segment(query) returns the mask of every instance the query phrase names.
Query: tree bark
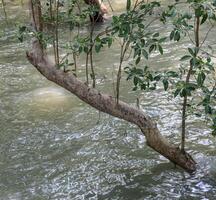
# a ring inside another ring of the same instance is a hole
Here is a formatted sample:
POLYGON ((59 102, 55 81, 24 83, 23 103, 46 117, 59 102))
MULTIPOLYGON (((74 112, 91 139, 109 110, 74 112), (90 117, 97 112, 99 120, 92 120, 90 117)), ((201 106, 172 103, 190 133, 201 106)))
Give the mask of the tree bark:
MULTIPOLYGON (((189 172, 194 172, 196 169, 196 162, 192 158, 187 152, 181 152, 180 148, 173 145, 168 142, 168 140, 161 135, 154 121, 142 111, 124 102, 120 101, 116 104, 115 97, 100 93, 98 90, 89 87, 81 81, 71 73, 67 73, 57 68, 53 62, 49 59, 44 50, 37 39, 33 39, 32 43, 32 47, 27 53, 27 57, 29 61, 44 77, 69 91, 83 101, 96 109, 100 111, 130 122, 138 126, 146 137, 147 145, 171 161, 184 169, 189 172)), ((39 19, 41 17, 36 15, 42 13, 36 9, 40 10, 40 6, 34 8, 34 12, 35 18, 39 19)))

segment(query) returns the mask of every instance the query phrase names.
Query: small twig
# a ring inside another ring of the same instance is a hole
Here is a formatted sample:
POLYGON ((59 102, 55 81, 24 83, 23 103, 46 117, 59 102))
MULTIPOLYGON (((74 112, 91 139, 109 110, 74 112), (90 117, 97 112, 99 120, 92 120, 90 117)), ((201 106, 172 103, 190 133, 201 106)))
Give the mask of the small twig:
POLYGON ((212 23, 211 26, 207 32, 200 46, 200 49, 205 42, 210 32, 214 27, 214 25, 212 23))
MULTIPOLYGON (((181 151, 184 152, 185 152, 185 144, 186 128, 186 118, 187 104, 188 98, 187 93, 184 97, 183 101, 182 116, 182 127, 181 144, 181 151)), ((199 30, 200 32, 200 19, 201 18, 197 17, 195 19, 195 24, 194 28, 195 27, 194 31, 195 39, 195 46, 198 48, 200 45, 199 30)), ((188 84, 190 82, 190 78, 193 70, 193 65, 190 65, 190 67, 186 77, 185 83, 188 84)))
POLYGON ((122 66, 126 52, 127 52, 130 42, 128 41, 124 41, 122 45, 121 46, 120 62, 119 65, 117 76, 116 91, 116 95, 117 105, 119 101, 120 88, 121 74, 122 70, 122 66))
POLYGON ((88 62, 89 54, 87 52, 86 57, 86 80, 87 86, 89 84, 89 80, 88 75, 89 74, 88 71, 88 62))
POLYGON ((73 57, 75 70, 75 74, 77 77, 77 63, 76 54, 77 53, 73 52, 73 57))
POLYGON ((61 64, 68 56, 69 54, 68 52, 65 56, 64 55, 60 61, 61 64))
MULTIPOLYGON (((91 74, 92 82, 93 80, 92 87, 95 88, 96 84, 95 74, 94 70, 93 61, 93 52, 92 52, 94 44, 93 37, 94 30, 95 26, 95 22, 93 17, 93 19, 90 33, 90 51, 89 49, 90 60, 91 74)), ((97 19, 96 20, 97 22, 97 19)))
POLYGON ((113 29, 111 29, 105 28, 107 29, 101 32, 96 35, 94 41, 93 40, 93 45, 94 45, 97 38, 106 34, 110 33, 113 29))
POLYGON ((5 5, 5 4, 4 0, 2 0, 2 7, 4 12, 5 20, 5 21, 8 26, 8 19, 6 10, 5 5))
POLYGON ((58 26, 59 20, 58 22, 59 18, 58 19, 59 11, 59 0, 57 0, 56 5, 56 18, 55 29, 55 33, 56 47, 56 55, 57 63, 55 64, 59 65, 59 51, 58 42, 59 44, 58 37, 58 26))
POLYGON ((111 4, 110 0, 107 0, 110 8, 111 8, 111 11, 114 12, 114 10, 111 4))
POLYGON ((90 62, 91 70, 92 74, 91 75, 93 83, 92 82, 92 87, 95 88, 96 84, 95 74, 94 70, 93 61, 93 56, 92 49, 91 47, 90 54, 90 62))
POLYGON ((205 53, 210 56, 214 58, 216 58, 216 56, 202 49, 198 49, 201 51, 204 53, 205 53))
POLYGON ((191 42, 191 43, 195 44, 195 43, 191 37, 189 31, 187 30, 185 30, 191 42))
POLYGON ((35 14, 33 3, 34 3, 33 0, 31 0, 30 3, 31 8, 32 12, 32 19, 34 20, 32 20, 34 24, 33 26, 36 32, 38 31, 38 28, 36 23, 35 14))

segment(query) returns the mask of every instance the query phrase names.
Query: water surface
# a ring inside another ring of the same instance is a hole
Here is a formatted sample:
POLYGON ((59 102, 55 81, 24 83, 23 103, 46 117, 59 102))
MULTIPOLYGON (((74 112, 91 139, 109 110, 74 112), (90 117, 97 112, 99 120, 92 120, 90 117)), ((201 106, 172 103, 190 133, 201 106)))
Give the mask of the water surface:
MULTIPOLYGON (((141 199, 175 199, 188 200, 207 199, 212 200, 216 198, 216 160, 215 139, 209 134, 210 130, 200 120, 193 117, 188 120, 188 138, 187 147, 199 164, 198 170, 195 175, 189 175, 180 169, 176 168, 163 157, 147 147, 144 137, 138 128, 126 122, 99 112, 79 100, 73 95, 42 77, 26 60, 25 53, 29 46, 28 42, 21 43, 17 41, 15 24, 26 20, 26 6, 22 7, 17 1, 7 3, 7 7, 9 26, 5 22, 2 10, 0 10, 0 26, 4 33, 0 39, 0 162, 0 199, 5 200, 56 199, 60 200, 71 199, 75 200, 88 199, 120 199, 124 200, 141 199)), ((168 94, 159 90, 153 93, 144 93, 140 95, 142 109, 155 119, 162 133, 174 143, 178 143, 180 134, 181 115, 179 111, 178 100, 170 99, 168 94)), ((101 90, 112 93, 113 89, 112 83, 119 59, 118 43, 110 49, 104 49, 99 57, 95 54, 95 65, 97 69, 98 86, 101 90)), ((167 42, 164 58, 155 53, 149 63, 156 69, 171 69, 175 70, 178 66, 179 59, 188 46, 188 41, 184 41, 177 44, 167 42)), ((124 80, 121 91, 122 99, 133 105, 138 94, 131 91, 131 84, 124 80)), ((155 24, 154 29, 166 33, 166 27, 161 29, 160 24, 155 24)), ((212 43, 216 40, 212 33, 208 42, 212 43)), ((84 67, 81 62, 80 75, 84 67)), ((103 28, 103 25, 98 27, 98 31, 103 28)))

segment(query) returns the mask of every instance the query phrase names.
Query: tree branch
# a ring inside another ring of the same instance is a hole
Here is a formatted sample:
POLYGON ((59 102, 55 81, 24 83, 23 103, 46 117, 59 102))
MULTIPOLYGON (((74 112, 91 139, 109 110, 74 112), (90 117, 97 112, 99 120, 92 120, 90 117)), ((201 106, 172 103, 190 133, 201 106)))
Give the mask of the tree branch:
MULTIPOLYGON (((194 172, 196 169, 196 164, 190 155, 186 152, 183 153, 179 148, 168 142, 166 138, 161 135, 154 121, 150 117, 140 110, 120 100, 116 105, 115 97, 105 94, 100 93, 97 89, 91 88, 87 85, 74 76, 73 73, 67 73, 57 68, 55 64, 49 59, 38 40, 34 39, 32 42, 32 48, 27 53, 27 57, 29 61, 44 77, 69 91, 83 101, 96 109, 100 111, 130 122, 138 126, 146 138, 147 144, 153 149, 158 152, 162 155, 167 158, 172 162, 178 165, 184 169, 189 172, 194 172)), ((41 9, 38 6, 37 9, 41 9)), ((42 13, 40 12, 34 12, 37 13, 42 13)))

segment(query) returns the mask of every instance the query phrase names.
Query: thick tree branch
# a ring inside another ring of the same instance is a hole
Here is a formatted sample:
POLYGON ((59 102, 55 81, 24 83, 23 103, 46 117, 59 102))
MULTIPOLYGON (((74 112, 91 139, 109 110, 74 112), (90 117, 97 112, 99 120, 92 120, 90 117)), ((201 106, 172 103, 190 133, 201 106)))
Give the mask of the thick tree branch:
POLYGON ((54 63, 44 54, 40 44, 38 40, 34 40, 32 50, 27 52, 27 57, 31 64, 35 66, 38 71, 49 80, 61 86, 69 91, 75 95, 83 101, 100 111, 104 112, 116 117, 120 118, 137 125, 141 130, 146 137, 147 143, 149 146, 167 158, 174 163, 177 164, 186 170, 190 172, 195 171, 196 165, 192 158, 186 153, 182 153, 179 148, 172 145, 168 143, 166 139, 160 134, 156 124, 152 121, 150 117, 146 115, 140 110, 125 103, 121 101, 117 104, 114 97, 101 93, 95 89, 89 87, 78 79, 71 73, 66 73, 61 70, 57 69, 54 63))
MULTIPOLYGON (((106 94, 101 94, 98 90, 89 87, 84 83, 74 76, 73 73, 66 73, 55 66, 55 65, 48 57, 37 39, 34 39, 32 43, 32 48, 27 53, 27 57, 31 64, 45 77, 49 80, 66 89, 83 101, 100 111, 125 120, 134 124, 139 127, 146 138, 147 144, 156 151, 167 158, 174 163, 185 169, 186 171, 191 172, 196 171, 196 164, 189 154, 185 152, 184 153, 177 147, 169 143, 160 133, 155 123, 150 117, 140 110, 124 102, 120 101, 116 104, 115 98, 106 94)), ((36 13, 41 13, 39 12, 33 12, 36 13)), ((37 8, 40 9, 40 7, 37 8)))

